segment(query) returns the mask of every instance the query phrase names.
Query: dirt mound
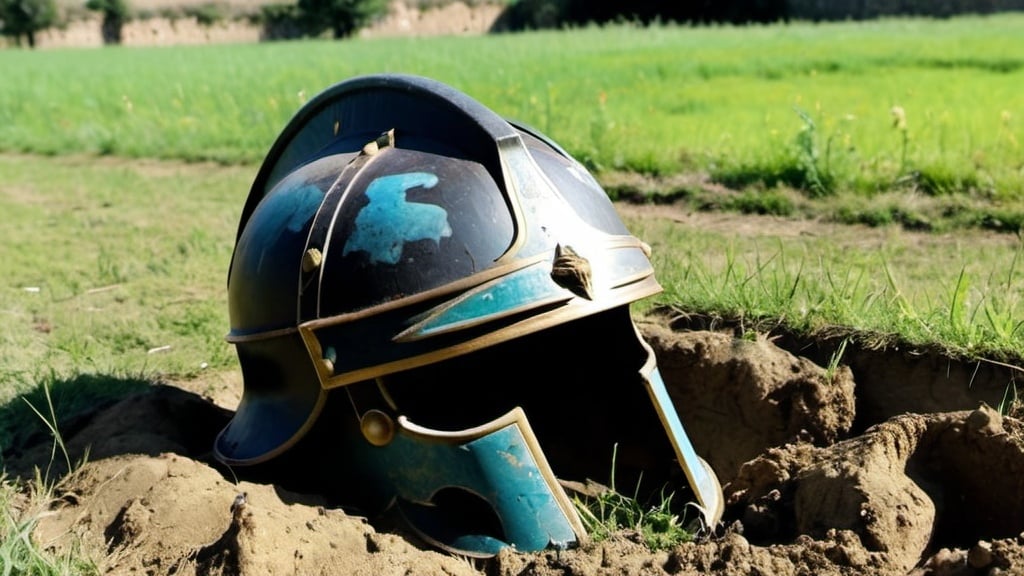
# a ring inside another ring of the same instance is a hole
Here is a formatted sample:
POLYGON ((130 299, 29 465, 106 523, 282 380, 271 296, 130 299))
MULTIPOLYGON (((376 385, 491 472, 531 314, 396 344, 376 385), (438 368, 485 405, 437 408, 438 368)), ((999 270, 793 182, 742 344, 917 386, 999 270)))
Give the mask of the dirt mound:
MULTIPOLYGON (((446 574, 559 576, 629 574, 917 575, 1023 574, 1024 560, 1024 426, 962 392, 971 381, 927 377, 916 383, 897 372, 873 376, 909 399, 920 393, 923 406, 930 406, 940 380, 968 405, 942 412, 908 413, 876 422, 862 421, 859 376, 846 365, 823 366, 763 338, 750 340, 705 330, 675 330, 662 320, 640 325, 658 356, 662 374, 698 452, 705 454, 724 484, 727 507, 722 525, 712 534, 668 551, 651 552, 629 531, 570 550, 529 554, 504 552, 489 560, 466 560, 432 550, 388 520, 359 518, 329 505, 317 495, 299 494, 254 478, 236 478, 209 456, 213 437, 232 412, 180 386, 158 386, 99 411, 76 424, 65 440, 73 459, 88 453, 88 462, 63 479, 52 513, 41 518, 34 537, 47 546, 82 545, 109 574, 446 574)), ((9 474, 27 474, 49 461, 49 444, 6 460, 9 474)), ((877 366, 896 366, 878 359, 877 366)))

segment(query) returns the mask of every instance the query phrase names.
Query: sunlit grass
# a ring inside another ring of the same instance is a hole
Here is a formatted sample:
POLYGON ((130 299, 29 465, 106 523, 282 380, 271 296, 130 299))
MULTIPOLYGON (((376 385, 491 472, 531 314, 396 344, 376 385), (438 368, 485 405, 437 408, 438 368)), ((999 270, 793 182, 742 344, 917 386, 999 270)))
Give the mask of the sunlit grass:
POLYGON ((237 215, 245 198, 247 171, 186 169, 135 162, 96 163, 82 157, 56 163, 40 158, 7 157, 0 157, 0 172, 3 176, 0 210, 6 215, 0 233, 4 256, 0 260, 0 274, 6 287, 0 294, 0 312, 5 316, 0 331, 0 361, 6 374, 34 372, 38 366, 61 373, 86 370, 189 374, 207 367, 224 367, 234 358, 222 337, 226 330, 226 271, 233 244, 237 215))
POLYGON ((778 326, 808 334, 840 327, 885 342, 893 341, 940 348, 965 357, 1019 358, 1024 346, 1024 274, 1021 268, 1024 246, 1017 237, 994 238, 973 234, 923 235, 891 227, 884 229, 835 226, 832 234, 805 235, 777 229, 739 233, 725 229, 701 229, 653 219, 629 220, 636 234, 650 239, 659 280, 667 290, 654 300, 661 305, 745 321, 753 328, 769 329, 778 326))
POLYGON ((54 499, 53 486, 39 477, 27 487, 8 478, 0 472, 0 543, 0 573, 15 575, 54 576, 86 576, 100 574, 94 563, 79 551, 71 548, 61 552, 53 552, 45 549, 33 538, 33 530, 54 499))
POLYGON ((590 538, 598 542, 623 531, 630 531, 638 534, 650 550, 665 550, 694 539, 694 531, 684 524, 682 517, 672 509, 672 495, 666 495, 657 502, 646 507, 635 498, 610 489, 591 498, 578 497, 573 501, 590 538))
POLYGON ((650 550, 664 550, 692 540, 701 528, 698 518, 698 508, 682 503, 672 503, 676 493, 663 492, 651 502, 642 502, 636 494, 629 495, 623 492, 615 481, 616 446, 613 452, 612 471, 610 477, 610 486, 604 486, 594 483, 588 484, 587 493, 578 493, 573 496, 573 503, 590 538, 599 542, 624 531, 636 533, 650 550), (686 510, 693 511, 693 518, 686 519, 686 510))
POLYGON ((49 154, 78 153, 257 163, 284 124, 301 104, 328 85, 361 73, 402 72, 430 76, 461 89, 502 114, 537 126, 596 171, 625 170, 657 175, 696 170, 737 186, 789 185, 819 194, 808 170, 805 128, 814 121, 815 173, 830 175, 829 188, 870 195, 898 185, 931 194, 967 194, 991 200, 1019 199, 1023 192, 1021 159, 1024 64, 1024 15, 1003 14, 936 21, 904 19, 851 23, 699 28, 668 26, 642 30, 624 26, 477 37, 395 38, 208 46, 0 51, 5 80, 0 86, 0 149, 49 154), (904 130, 893 129, 892 109, 904 110, 904 130))
MULTIPOLYGON (((37 540, 34 530, 40 519, 47 513, 55 500, 60 478, 51 477, 48 468, 45 472, 37 469, 34 477, 31 481, 9 479, 4 471, 0 468, 0 574, 10 575, 57 576, 86 576, 99 574, 98 567, 72 542, 60 550, 49 549, 37 540)), ((37 406, 26 400, 25 402, 38 420, 50 433, 52 440, 51 464, 62 458, 66 467, 63 472, 72 471, 72 466, 60 432, 56 411, 48 387, 42 387, 45 404, 37 406)))

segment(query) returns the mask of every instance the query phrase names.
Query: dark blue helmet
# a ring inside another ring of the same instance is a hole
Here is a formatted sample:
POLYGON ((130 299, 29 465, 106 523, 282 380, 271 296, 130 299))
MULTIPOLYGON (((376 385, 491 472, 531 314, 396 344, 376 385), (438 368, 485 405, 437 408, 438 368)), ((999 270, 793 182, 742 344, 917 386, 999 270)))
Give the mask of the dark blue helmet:
POLYGON ((229 465, 257 464, 281 455, 318 428, 318 452, 331 461, 356 506, 376 511, 395 507, 427 541, 462 554, 488 556, 507 546, 530 550, 570 545, 585 537, 583 526, 558 480, 607 477, 617 450, 617 467, 669 482, 679 475, 691 488, 707 522, 717 522, 722 512, 721 490, 713 473, 694 452, 661 381, 652 352, 631 322, 628 304, 659 292, 647 246, 629 233, 603 190, 582 165, 541 133, 502 118, 465 94, 435 81, 403 74, 353 78, 329 88, 300 109, 273 145, 256 178, 242 214, 228 280, 231 331, 243 373, 244 393, 235 416, 215 441, 215 456, 229 465))

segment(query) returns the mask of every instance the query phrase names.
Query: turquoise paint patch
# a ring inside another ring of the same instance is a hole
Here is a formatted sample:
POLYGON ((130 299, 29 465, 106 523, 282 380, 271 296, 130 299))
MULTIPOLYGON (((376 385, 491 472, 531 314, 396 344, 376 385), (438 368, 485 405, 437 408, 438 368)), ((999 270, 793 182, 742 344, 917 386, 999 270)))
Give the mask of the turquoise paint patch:
POLYGON ((266 198, 253 215, 249 227, 264 234, 274 231, 279 235, 285 231, 293 234, 302 232, 323 201, 324 192, 317 186, 302 182, 297 182, 291 186, 285 185, 282 189, 274 191, 270 196, 266 198))
POLYGON ((435 332, 450 329, 465 323, 479 321, 500 314, 505 314, 554 297, 567 295, 566 291, 554 283, 550 277, 550 269, 545 266, 533 266, 503 277, 496 283, 472 294, 453 304, 447 304, 441 314, 423 323, 415 333, 425 336, 435 332))
POLYGON ((376 468, 381 479, 381 488, 397 496, 401 512, 417 530, 434 540, 459 550, 493 555, 510 545, 521 551, 536 551, 551 547, 564 549, 578 540, 569 520, 559 506, 553 487, 549 485, 518 423, 496 430, 482 437, 462 443, 423 439, 401 433, 386 447, 364 447, 369 460, 363 465, 376 468), (456 520, 455 510, 431 503, 433 498, 441 488, 457 488, 476 495, 487 503, 500 520, 503 534, 481 534, 469 532, 456 520))
POLYGON ((369 203, 360 211, 355 220, 355 230, 348 239, 343 249, 343 256, 355 251, 363 251, 369 254, 371 264, 380 262, 395 264, 400 260, 405 243, 427 239, 439 243, 442 237, 451 237, 452 231, 447 219, 448 211, 437 205, 406 201, 406 192, 413 187, 433 188, 437 183, 438 177, 432 173, 414 172, 384 176, 376 179, 368 187, 366 193, 369 203))

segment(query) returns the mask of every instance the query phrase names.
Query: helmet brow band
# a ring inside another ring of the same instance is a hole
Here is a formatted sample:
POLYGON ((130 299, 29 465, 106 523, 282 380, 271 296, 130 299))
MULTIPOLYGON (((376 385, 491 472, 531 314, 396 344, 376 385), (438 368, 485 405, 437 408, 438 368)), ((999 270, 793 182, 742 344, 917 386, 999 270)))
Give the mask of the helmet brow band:
POLYGON ((239 343, 266 340, 288 335, 299 332, 297 327, 286 327, 286 328, 236 335, 229 334, 225 336, 225 340, 230 343, 239 343))

